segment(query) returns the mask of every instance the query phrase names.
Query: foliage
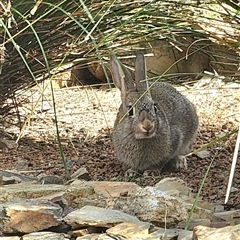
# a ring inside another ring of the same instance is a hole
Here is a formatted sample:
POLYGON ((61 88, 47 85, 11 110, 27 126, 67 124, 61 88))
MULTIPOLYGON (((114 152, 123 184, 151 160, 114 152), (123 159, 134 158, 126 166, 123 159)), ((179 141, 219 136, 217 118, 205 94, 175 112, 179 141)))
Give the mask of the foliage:
POLYGON ((233 27, 239 29, 239 7, 235 1, 182 1, 178 0, 168 1, 125 1, 109 0, 101 1, 97 0, 87 1, 50 0, 46 1, 19 1, 13 0, 11 6, 9 1, 1 2, 0 32, 1 70, 0 80, 1 88, 1 102, 18 90, 28 88, 38 83, 52 74, 51 70, 62 64, 79 62, 83 64, 90 61, 99 60, 104 61, 112 50, 117 51, 123 55, 130 55, 136 52, 141 44, 159 39, 165 39, 175 45, 181 45, 177 37, 184 33, 192 36, 197 40, 208 37, 215 38, 236 51, 239 51, 239 36, 236 32, 228 33, 227 37, 223 39, 216 34, 195 28, 196 24, 207 24, 213 20, 217 23, 225 21, 233 27))

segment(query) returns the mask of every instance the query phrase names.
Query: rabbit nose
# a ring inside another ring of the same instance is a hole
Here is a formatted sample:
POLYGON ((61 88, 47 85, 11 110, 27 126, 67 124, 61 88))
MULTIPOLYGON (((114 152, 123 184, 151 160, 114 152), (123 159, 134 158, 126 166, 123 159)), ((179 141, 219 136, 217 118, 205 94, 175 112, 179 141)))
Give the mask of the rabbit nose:
POLYGON ((153 132, 154 128, 154 122, 153 124, 150 120, 146 119, 145 119, 142 124, 142 130, 143 128, 146 132, 150 133, 148 132, 153 132))

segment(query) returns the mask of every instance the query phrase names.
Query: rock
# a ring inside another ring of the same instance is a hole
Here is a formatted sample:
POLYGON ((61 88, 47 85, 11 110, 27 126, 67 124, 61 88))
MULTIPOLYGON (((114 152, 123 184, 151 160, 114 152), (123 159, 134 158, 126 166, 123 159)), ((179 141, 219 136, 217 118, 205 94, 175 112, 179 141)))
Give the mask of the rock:
POLYGON ((198 226, 193 229, 193 240, 217 240, 215 239, 224 240, 226 239, 231 240, 239 240, 240 238, 240 224, 233 226, 229 226, 217 229, 218 228, 212 228, 204 226, 198 226))
MULTIPOLYGON (((113 209, 120 209, 124 212, 134 215, 143 221, 149 222, 153 222, 160 226, 165 226, 166 223, 167 226, 176 227, 177 223, 186 220, 191 209, 194 201, 194 199, 189 197, 184 197, 184 199, 180 197, 173 197, 162 191, 161 191, 154 187, 146 187, 144 188, 140 188, 136 190, 131 192, 128 197, 110 198, 107 199, 107 207, 113 209)), ((199 201, 193 212, 192 219, 212 219, 214 208, 212 204, 207 203, 203 201, 199 201)))
POLYGON ((87 181, 90 180, 90 176, 89 173, 85 167, 83 167, 79 169, 71 175, 71 179, 82 179, 87 181))
POLYGON ((121 212, 123 211, 107 209, 91 206, 86 206, 82 208, 74 211, 68 214, 64 219, 66 223, 74 228, 78 227, 91 226, 104 227, 108 228, 116 225, 123 222, 132 223, 140 223, 141 221, 137 218, 128 214, 121 212))
POLYGON ((195 155, 202 159, 210 157, 211 154, 210 151, 206 150, 201 150, 203 151, 196 152, 195 155))
MULTIPOLYGON (((118 239, 119 240, 127 240, 125 239, 124 239, 119 236, 117 236, 117 238, 113 236, 114 237, 109 236, 106 234, 99 234, 98 236, 94 236, 91 238, 89 239, 94 240, 114 240, 118 239)), ((86 238, 81 238, 84 239, 86 238)))
MULTIPOLYGON (((88 69, 97 79, 101 80, 102 83, 107 82, 106 76, 101 63, 99 62, 94 62, 90 64, 88 64, 88 69)), ((110 78, 111 74, 110 70, 109 65, 109 64, 105 64, 104 68, 105 68, 106 73, 110 78)))
MULTIPOLYGON (((151 239, 156 240, 160 239, 169 240, 175 239, 184 240, 188 240, 192 239, 192 231, 188 231, 179 229, 167 229, 163 228, 153 231, 151 230, 152 226, 150 223, 147 223, 143 222, 139 224, 135 223, 125 223, 119 224, 107 230, 106 232, 108 236, 113 237, 110 239, 127 239, 132 240, 136 239, 147 240, 151 239)), ((100 236, 99 239, 101 239, 100 236)))
POLYGON ((15 178, 16 177, 5 177, 1 176, 2 178, 2 184, 5 185, 13 184, 17 182, 15 178))
MULTIPOLYGON (((117 198, 121 197, 126 196, 135 189, 137 189, 142 188, 134 183, 128 182, 121 182, 99 181, 91 181, 87 182, 79 180, 75 180, 74 182, 70 184, 71 189, 72 188, 76 187, 78 188, 82 185, 86 185, 89 187, 91 187, 94 194, 90 196, 91 195, 85 196, 80 196, 74 199, 74 203, 72 199, 68 201, 71 206, 75 208, 80 208, 87 205, 96 206, 106 208, 108 208, 106 199, 113 198, 117 198)), ((68 200, 66 196, 64 197, 68 200)))
POLYGON ((20 240, 20 237, 16 236, 10 236, 6 237, 0 237, 0 240, 20 240))
MULTIPOLYGON (((200 226, 211 226, 211 220, 209 219, 199 219, 193 220, 191 219, 188 226, 188 230, 194 230, 192 229, 196 226, 202 225, 200 226)), ((186 225, 186 221, 182 221, 184 222, 179 222, 177 226, 178 228, 183 229, 184 229, 186 225)))
POLYGON ((94 240, 92 239, 101 240, 108 240, 106 239, 113 240, 117 239, 122 240, 128 240, 126 239, 133 240, 137 239, 141 240, 145 240, 152 239, 152 240, 156 239, 157 240, 161 238, 156 238, 152 236, 149 232, 153 229, 154 229, 153 225, 149 223, 139 222, 141 223, 121 223, 117 225, 116 226, 106 230, 106 233, 101 234, 97 234, 97 231, 93 233, 86 234, 86 235, 77 237, 78 240, 85 240, 89 239, 94 240))
MULTIPOLYGON (((150 187, 142 188, 134 183, 126 182, 96 182, 92 181, 88 182, 84 181, 76 180, 69 185, 61 185, 51 184, 39 185, 27 183, 22 183, 0 187, 0 202, 6 202, 18 198, 44 198, 50 201, 56 201, 64 210, 64 216, 69 214, 73 209, 78 209, 88 205, 115 210, 119 210, 127 214, 133 215, 145 222, 152 222, 158 226, 177 227, 178 222, 185 222, 192 207, 194 200, 192 197, 183 195, 182 193, 190 195, 190 190, 179 180, 170 179, 163 182, 156 187, 150 187), (170 191, 175 186, 180 190, 170 191), (159 188, 165 191, 162 191, 157 188, 159 188), (172 192, 173 196, 170 195, 172 192)), ((214 209, 213 205, 202 200, 198 200, 197 205, 193 212, 192 221, 198 220, 202 223, 203 221, 212 219, 214 209)))
POLYGON ((162 229, 164 228, 160 229, 152 233, 151 235, 153 238, 154 239, 160 239, 169 240, 176 239, 178 237, 179 233, 182 230, 178 229, 162 229))
POLYGON ((24 159, 19 158, 16 163, 15 166, 15 168, 19 171, 24 171, 28 170, 28 161, 24 159))
POLYGON ((74 210, 71 206, 70 207, 66 199, 63 197, 64 193, 55 193, 53 194, 52 194, 38 198, 39 199, 44 199, 48 201, 50 201, 54 203, 59 205, 63 210, 62 217, 64 217, 68 214, 74 210))
MULTIPOLYGON (((161 181, 154 187, 148 187, 142 188, 134 183, 126 182, 100 182, 76 180, 69 185, 46 184, 40 185, 35 182, 27 182, 0 187, 0 201, 7 201, 10 199, 23 198, 36 198, 34 199, 26 199, 5 203, 0 205, 0 229, 5 234, 18 234, 31 233, 23 235, 22 240, 49 239, 76 239, 80 240, 95 239, 102 240, 127 239, 132 240, 136 239, 143 240, 151 239, 155 240, 160 239, 169 239, 188 240, 192 239, 193 232, 179 229, 185 227, 185 223, 192 206, 194 200, 191 196, 191 191, 182 180, 175 178, 168 178, 161 181), (52 232, 39 232, 50 228, 52 232), (165 226, 170 227, 174 229, 165 229, 165 226), (69 237, 66 233, 72 234, 69 237)), ((189 228, 197 229, 196 225, 200 225, 212 226, 213 223, 237 224, 239 221, 240 210, 228 212, 220 212, 214 213, 214 223, 211 222, 213 214, 214 206, 199 199, 197 205, 193 213, 189 228)), ((3 173, 7 175, 10 173, 3 173)))
POLYGON ((72 186, 52 184, 41 185, 37 185, 25 182, 25 183, 16 184, 4 186, 0 188, 0 202, 7 202, 17 198, 25 198, 29 199, 33 198, 37 198, 49 195, 50 194, 61 193, 67 201, 70 206, 75 207, 76 207, 75 201, 77 202, 81 200, 82 198, 86 197, 86 198, 91 196, 94 192, 92 187, 87 185, 83 182, 80 184, 72 186))
POLYGON ((38 183, 43 184, 56 184, 63 185, 64 183, 63 179, 58 176, 54 175, 45 175, 38 178, 38 183))
POLYGON ((49 79, 45 80, 46 84, 46 86, 49 85, 48 87, 50 87, 50 86, 49 82, 52 81, 52 84, 54 88, 60 88, 73 86, 73 82, 71 80, 71 71, 69 70, 72 66, 73 65, 71 62, 70 64, 66 64, 56 68, 52 69, 51 74, 53 74, 51 80, 49 79))
POLYGON ((67 235, 62 233, 46 232, 35 232, 33 233, 27 234, 22 237, 21 239, 24 240, 69 240, 70 238, 71 237, 67 235))
POLYGON ((181 230, 179 233, 177 240, 192 240, 193 232, 191 231, 185 230, 181 230))
POLYGON ((230 191, 231 193, 236 192, 240 191, 239 190, 239 189, 235 187, 231 187, 230 191))
POLYGON ((237 210, 228 211, 220 212, 215 212, 213 216, 214 216, 214 220, 213 223, 216 226, 212 225, 212 227, 220 227, 221 227, 229 225, 235 225, 240 224, 240 211, 239 209, 237 210))
POLYGON ((133 222, 123 222, 111 228, 106 230, 106 233, 110 236, 120 236, 124 238, 122 239, 128 239, 132 238, 133 239, 137 239, 145 237, 149 237, 149 230, 152 226, 152 224, 145 222, 131 223, 133 222))
POLYGON ((182 180, 178 178, 165 178, 156 184, 155 185, 155 186, 157 189, 165 192, 172 196, 189 196, 194 197, 194 195, 191 190, 192 189, 188 188, 186 183, 182 180))
POLYGON ((88 228, 85 228, 81 229, 73 230, 72 235, 72 236, 76 238, 77 237, 81 236, 85 236, 89 234, 89 229, 88 228))
MULTIPOLYGON (((99 238, 99 234, 87 234, 87 235, 75 238, 77 239, 75 240, 101 240, 99 238)), ((112 240, 111 237, 110 239, 112 240)))
POLYGON ((215 203, 217 204, 214 204, 215 211, 214 212, 216 213, 225 211, 224 205, 219 203, 215 203))
POLYGON ((37 180, 37 178, 33 177, 25 176, 18 173, 8 171, 0 170, 0 175, 4 177, 6 181, 11 179, 12 180, 14 179, 15 181, 20 182, 26 181, 27 182, 36 182, 37 180))
POLYGON ((0 149, 15 149, 19 146, 18 145, 15 141, 6 139, 0 139, 0 149))
POLYGON ((123 196, 128 196, 128 194, 132 192, 142 188, 136 184, 132 182, 119 182, 101 181, 91 181, 87 184, 93 187, 95 193, 99 195, 103 196, 107 198, 115 198, 123 196))
POLYGON ((50 227, 59 225, 61 221, 62 210, 60 206, 44 200, 31 200, 22 199, 7 203, 0 204, 0 217, 3 224, 0 226, 0 230, 4 233, 10 234, 15 233, 29 233, 46 229, 50 227))

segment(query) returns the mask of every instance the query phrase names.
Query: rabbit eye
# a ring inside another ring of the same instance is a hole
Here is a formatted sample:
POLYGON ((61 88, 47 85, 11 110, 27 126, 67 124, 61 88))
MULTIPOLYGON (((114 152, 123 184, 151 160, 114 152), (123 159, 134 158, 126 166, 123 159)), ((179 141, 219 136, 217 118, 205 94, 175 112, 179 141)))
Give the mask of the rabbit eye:
POLYGON ((155 112, 156 114, 158 110, 158 109, 156 104, 155 103, 153 107, 155 112))
POLYGON ((133 116, 134 114, 134 108, 132 106, 128 106, 128 114, 129 116, 133 116))

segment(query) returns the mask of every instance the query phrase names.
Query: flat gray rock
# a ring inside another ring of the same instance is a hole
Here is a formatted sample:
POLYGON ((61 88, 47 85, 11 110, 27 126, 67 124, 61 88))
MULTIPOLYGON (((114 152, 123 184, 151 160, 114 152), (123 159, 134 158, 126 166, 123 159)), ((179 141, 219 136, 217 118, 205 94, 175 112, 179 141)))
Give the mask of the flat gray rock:
POLYGON ((137 218, 135 217, 118 210, 105 209, 103 208, 91 206, 86 206, 82 208, 74 211, 68 214, 64 219, 64 221, 68 224, 73 227, 90 226, 104 227, 108 228, 124 222, 127 223, 140 223, 141 221, 137 218))

